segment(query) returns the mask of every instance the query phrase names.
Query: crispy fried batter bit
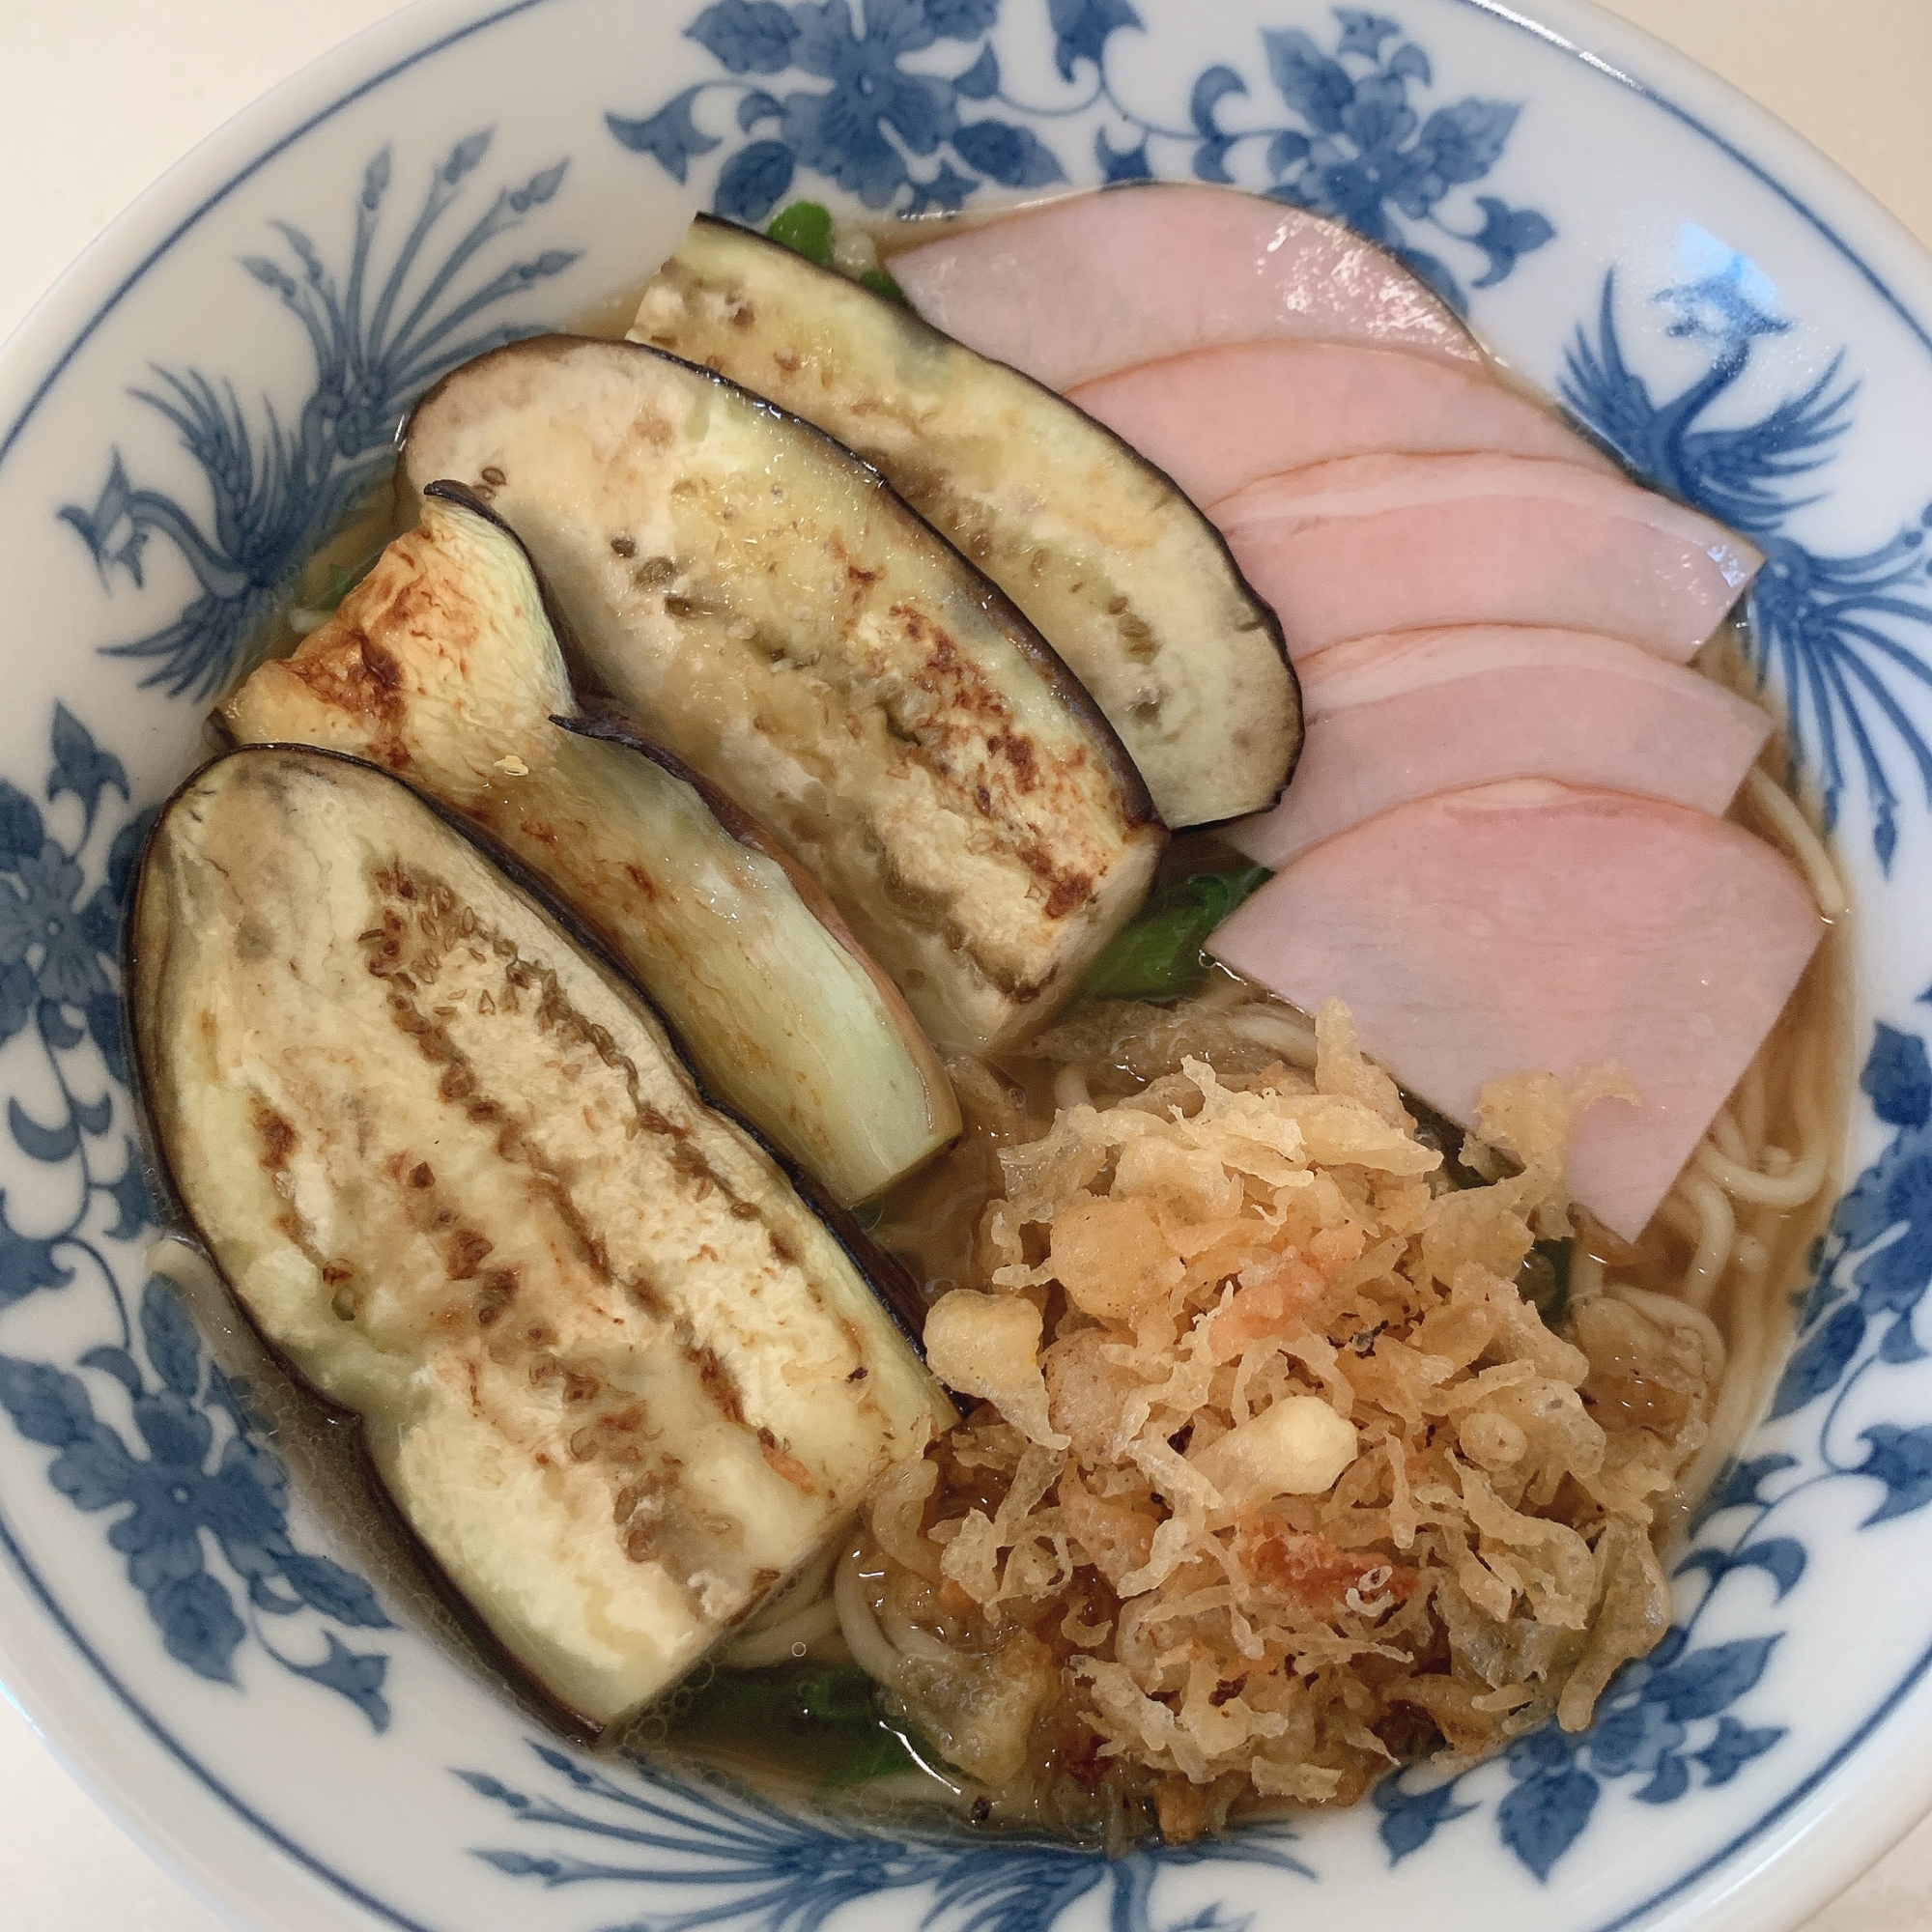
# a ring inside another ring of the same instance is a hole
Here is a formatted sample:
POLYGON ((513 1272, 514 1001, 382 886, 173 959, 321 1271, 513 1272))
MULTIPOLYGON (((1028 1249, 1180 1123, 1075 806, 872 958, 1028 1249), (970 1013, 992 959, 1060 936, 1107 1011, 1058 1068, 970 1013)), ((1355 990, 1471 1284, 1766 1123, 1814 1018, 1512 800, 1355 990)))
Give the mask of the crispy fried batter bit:
POLYGON ((1449 1768, 1480 1758, 1550 1718, 1579 1730, 1617 1664, 1650 1650, 1668 1626, 1669 1593, 1650 1539, 1654 1516, 1705 1440, 1720 1366, 1695 1335, 1609 1293, 1584 1298, 1556 1334, 1515 1284, 1534 1240, 1570 1232, 1560 1151, 1575 1110, 1630 1087, 1609 1068, 1566 1091, 1549 1075, 1524 1074, 1488 1089, 1471 1162, 1501 1179, 1457 1190, 1387 1078, 1359 1055, 1346 1010, 1333 1004, 1319 1019, 1312 1073, 1246 1046, 1212 1067, 1177 1037, 1170 1071, 1124 1097, 1061 1107, 1040 1138, 993 1132, 1002 1188, 979 1220, 971 1278, 936 1302, 926 1331, 931 1367, 978 1406, 874 1500, 868 1586, 906 1715, 992 1794, 993 1815, 1126 1839, 1151 1816, 1177 1841, 1278 1803, 1350 1803, 1391 1767, 1434 1753, 1449 1768))

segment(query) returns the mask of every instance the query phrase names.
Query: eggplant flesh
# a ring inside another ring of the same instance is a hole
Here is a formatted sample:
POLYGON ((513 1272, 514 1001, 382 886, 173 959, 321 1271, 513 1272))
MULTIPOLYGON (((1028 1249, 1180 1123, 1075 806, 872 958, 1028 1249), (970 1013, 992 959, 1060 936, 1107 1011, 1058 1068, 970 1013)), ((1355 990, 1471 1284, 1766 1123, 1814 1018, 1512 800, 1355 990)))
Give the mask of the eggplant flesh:
POLYGON ((1286 783, 1302 738, 1297 689, 1275 615, 1248 587, 1218 531, 1162 470, 1054 391, 940 333, 908 310, 775 242, 729 223, 701 215, 642 295, 630 336, 720 372, 812 422, 879 468, 899 494, 1001 586, 1087 686, 1133 756, 1166 823, 1178 829, 1268 808, 1286 783))
POLYGON ((461 1595, 553 1698, 594 1728, 611 1723, 668 1685, 845 1521, 873 1483, 952 1415, 855 1258, 751 1136, 706 1104, 644 1001, 408 787, 371 767, 310 750, 258 747, 228 753, 186 783, 163 813, 143 862, 129 933, 129 1008, 143 1095, 168 1180, 217 1266, 265 1337, 319 1394, 359 1416, 372 1463, 401 1513, 461 1595))
POLYGON ((382 764, 475 822, 555 891, 635 975, 677 1034, 712 1094, 811 1174, 843 1206, 872 1197, 955 1136, 960 1116, 943 1066, 891 980, 870 961, 814 881, 732 803, 655 746, 592 742, 564 728, 577 706, 538 581, 517 538, 484 507, 433 485, 416 529, 397 538, 327 622, 288 658, 261 666, 222 708, 238 742, 312 744, 382 764))
POLYGON ((718 376, 643 346, 550 336, 498 349, 452 373, 419 404, 404 434, 403 476, 416 492, 447 477, 472 488, 518 531, 560 606, 589 671, 644 731, 729 793, 801 858, 941 1047, 984 1052, 1012 1042, 1075 991, 1087 964, 1141 901, 1166 837, 1131 761, 1085 691, 1008 601, 848 450, 718 376))

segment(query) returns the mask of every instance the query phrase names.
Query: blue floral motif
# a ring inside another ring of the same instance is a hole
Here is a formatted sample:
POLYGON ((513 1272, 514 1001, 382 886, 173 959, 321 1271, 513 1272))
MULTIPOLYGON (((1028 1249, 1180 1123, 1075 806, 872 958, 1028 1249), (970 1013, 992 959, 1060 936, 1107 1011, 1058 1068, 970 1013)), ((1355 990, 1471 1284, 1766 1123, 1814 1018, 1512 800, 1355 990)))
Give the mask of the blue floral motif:
POLYGON ((962 120, 958 100, 985 100, 998 91, 998 66, 990 45, 980 45, 972 64, 949 78, 905 67, 905 61, 943 43, 979 43, 994 25, 998 0, 866 0, 857 17, 847 0, 723 0, 700 14, 688 31, 734 78, 795 71, 831 84, 776 95, 747 78, 693 86, 647 118, 606 117, 611 133, 627 147, 651 156, 682 184, 692 159, 723 144, 696 125, 693 105, 708 92, 735 92, 738 131, 765 130, 724 162, 713 201, 718 213, 748 222, 761 222, 790 189, 799 167, 834 183, 872 209, 887 209, 902 196, 907 211, 956 206, 984 179, 1011 186, 1037 186, 1065 179, 1059 161, 1029 128, 993 117, 962 120), (910 166, 939 156, 929 172, 910 166))
MULTIPOLYGON (((1045 0, 1057 73, 1076 98, 1044 109, 1009 95, 994 41, 999 0, 717 0, 687 30, 722 71, 641 119, 608 116, 611 132, 681 183, 704 160, 720 213, 761 221, 805 173, 895 213, 961 209, 987 184, 1029 188, 1057 182, 1083 140, 1107 183, 1182 176, 1246 185, 1351 224, 1462 304, 1553 238, 1546 215, 1487 191, 1521 112, 1508 100, 1431 99, 1433 64, 1392 15, 1338 7, 1333 33, 1264 32, 1252 70, 1218 64, 1196 75, 1173 127, 1122 103, 1108 70, 1114 37, 1143 27, 1131 0, 1045 0)), ((94 1068, 126 1085, 115 939, 149 815, 110 827, 128 775, 64 706, 56 708, 41 799, 0 779, 0 1042, 25 1037, 55 1098, 7 1104, 14 1147, 71 1183, 70 1208, 52 1233, 22 1230, 0 1193, 0 1314, 34 1296, 100 1289, 119 1332, 64 1366, 0 1351, 0 1405, 22 1436, 47 1449, 54 1488, 101 1524, 171 1656, 208 1680, 234 1683, 247 1642, 386 1725, 386 1659, 352 1635, 388 1623, 364 1580, 293 1541, 283 1473, 162 1281, 128 1300, 102 1250, 154 1224, 139 1164, 94 1068)), ((1932 1064, 1918 1035, 1880 1025, 1861 1082, 1893 1140, 1838 1205, 1772 1413, 1817 1419, 1816 1441, 1739 1460, 1719 1475, 1678 1574, 1692 1605, 1657 1652, 1618 1675, 1586 1733, 1536 1732, 1497 1761, 1447 1780, 1420 1767, 1382 1782, 1373 1799, 1392 1860, 1480 1812, 1528 1871, 1545 1878, 1586 1833, 1608 1790, 1659 1806, 1740 1776, 1785 1736, 1751 1700, 1777 1650, 1778 1632, 1700 1642, 1705 1610, 1742 1574, 1781 1601, 1805 1578, 1806 1547, 1773 1518, 1817 1484, 1838 1483, 1871 1528, 1932 1503, 1932 1426, 1907 1418, 1841 1428, 1848 1396, 1927 1352, 1916 1324, 1932 1274, 1932 1064)), ((556 248, 486 271, 487 251, 559 192, 562 162, 498 193, 435 261, 428 255, 489 149, 479 132, 444 156, 400 246, 377 261, 393 165, 385 149, 362 174, 351 257, 338 276, 300 229, 242 266, 305 330, 317 365, 313 394, 289 423, 198 372, 159 371, 138 398, 168 420, 207 478, 215 510, 202 521, 111 457, 95 502, 61 509, 108 587, 144 584, 150 541, 163 536, 193 571, 200 592, 170 625, 112 649, 174 695, 204 696, 227 678, 305 557, 382 469, 401 412, 444 369, 525 329, 482 319, 577 259, 556 248)), ((1885 754, 1896 745, 1932 793, 1932 755, 1898 693, 1932 676, 1911 640, 1931 618, 1920 526, 1858 554, 1820 554, 1788 534, 1848 427, 1856 387, 1836 364, 1751 422, 1712 421, 1764 341, 1789 328, 1741 262, 1662 292, 1673 335, 1710 351, 1704 375, 1661 397, 1624 357, 1613 277, 1567 358, 1564 399, 1640 473, 1752 537, 1769 558, 1750 597, 1757 669, 1785 688, 1794 757, 1817 780, 1829 824, 1861 782, 1882 864, 1894 857, 1898 792, 1885 754)), ((1157 1879, 1174 1865, 1220 1858, 1313 1878, 1281 1833, 1107 1861, 1067 1848, 899 1835, 790 1813, 721 1786, 612 1775, 533 1744, 559 1799, 463 1771, 469 1788, 514 1820, 519 1840, 476 1854, 515 1883, 686 1885, 693 1909, 636 1921, 652 1932, 816 1932, 839 1907, 873 1892, 925 1889, 924 1922, 980 1932, 1035 1932, 1083 1900, 1121 1932, 1154 1932, 1157 1879)), ((1215 1907, 1160 1932, 1235 1932, 1215 1907)))
POLYGON ((17 787, 0 781, 0 1030, 8 1037, 31 1028, 60 1106, 52 1121, 32 1116, 16 1094, 8 1101, 8 1126, 18 1151, 63 1176, 71 1190, 65 1220, 51 1235, 28 1236, 14 1228, 0 1194, 0 1313, 42 1293, 71 1289, 83 1271, 103 1291, 118 1331, 67 1368, 0 1351, 0 1405, 23 1438, 55 1451, 47 1478, 80 1512, 113 1516, 105 1533, 173 1658, 208 1680, 235 1683, 235 1655, 249 1634, 236 1602, 251 1616, 259 1643, 281 1666, 352 1699, 380 1732, 389 1720, 382 1691, 387 1658, 348 1647, 333 1630, 390 1627, 368 1584, 329 1558, 298 1550, 290 1537, 286 1480, 226 1377, 205 1357, 193 1324, 165 1281, 150 1277, 132 1317, 104 1244, 138 1238, 156 1220, 133 1144, 124 1133, 112 1178, 100 1173, 102 1150, 114 1140, 114 1084, 125 1087, 128 1071, 116 980, 121 920, 151 814, 139 813, 109 835, 99 808, 107 793, 129 794, 126 770, 63 705, 55 708, 44 810, 17 787), (285 1654, 270 1642, 262 1620, 302 1615, 326 1647, 318 1662, 285 1654), (51 834, 47 821, 64 796, 78 800, 82 826, 71 845, 51 834), (132 1433, 112 1421, 112 1406, 126 1409, 132 1433))
POLYGON ((66 505, 58 514, 85 542, 105 586, 121 572, 141 587, 146 545, 158 534, 174 545, 196 578, 200 592, 170 624, 107 651, 151 666, 142 682, 201 698, 222 686, 289 589, 294 575, 392 461, 394 432, 412 402, 442 373, 483 351, 531 331, 521 325, 473 326, 484 313, 563 272, 578 257, 574 251, 551 249, 464 282, 481 257, 558 193, 567 165, 561 161, 498 193, 436 263, 423 255, 489 150, 493 135, 486 129, 461 140, 435 168, 413 225, 384 270, 376 255, 393 164, 386 147, 365 167, 356 200, 355 237, 347 270, 339 281, 302 229, 277 223, 287 257, 248 256, 241 267, 295 318, 309 338, 317 374, 309 398, 291 427, 266 406, 255 423, 229 387, 192 371, 156 370, 154 387, 131 392, 171 423, 206 477, 215 510, 209 531, 169 493, 133 484, 118 450, 93 506, 66 505))
MULTIPOLYGON (((1831 1394, 1835 1397, 1827 1431, 1853 1386, 1880 1365, 1918 1362, 1928 1352, 1915 1331, 1915 1318, 1932 1283, 1932 1071, 1922 1038, 1881 1024, 1861 1081, 1879 1118, 1897 1130, 1888 1149, 1840 1199, 1828 1231, 1819 1274, 1801 1317, 1798 1345, 1774 1396, 1773 1416, 1796 1414, 1831 1394)), ((1932 1430, 1867 1429, 1868 1456, 1856 1467, 1885 1483, 1886 1496, 1868 1521, 1882 1520, 1919 1506, 1932 1492, 1932 1455, 1926 1452, 1932 1430)))
POLYGON ((1266 1866, 1307 1881, 1316 1874, 1285 1849, 1293 1833, 1279 1829, 1180 1847, 1142 1848, 1117 1860, 1069 1846, 1015 1841, 995 1846, 962 1832, 923 1837, 798 1813, 714 1779, 675 1781, 643 1768, 626 1781, 533 1741, 534 1755, 572 1789, 571 1799, 535 1796, 482 1773, 455 1773, 474 1793, 510 1812, 521 1830, 544 1834, 529 1846, 482 1848, 475 1855, 507 1876, 554 1889, 586 1883, 676 1884, 700 1894, 691 1910, 631 1919, 625 1932, 696 1932, 702 1926, 730 1926, 741 1932, 818 1932, 836 1911, 880 1893, 930 1889, 917 1922, 953 1932, 1046 1932, 1069 1908, 1097 1893, 1105 1900, 1111 1932, 1244 1932, 1250 1918, 1228 1918, 1215 1905, 1180 1920, 1156 1920, 1151 1905, 1162 1870, 1218 1861, 1266 1866), (568 1847, 595 1844, 595 1857, 568 1847))
MULTIPOLYGON (((1451 191, 1484 179, 1499 159, 1520 110, 1517 104, 1468 97, 1421 116, 1409 101, 1409 89, 1432 82, 1429 58, 1392 17, 1338 8, 1342 33, 1332 57, 1300 30, 1263 33, 1270 73, 1278 92, 1304 125, 1271 134, 1267 163, 1279 197, 1339 219, 1387 248, 1459 308, 1466 305, 1462 287, 1446 263, 1416 240, 1417 224, 1482 250, 1488 265, 1472 285, 1484 289, 1504 280, 1520 256, 1547 243, 1555 232, 1546 216, 1489 195, 1476 199, 1482 226, 1468 232, 1444 223, 1437 210, 1451 191)), ((1210 117, 1196 113, 1197 124, 1208 131, 1210 117)), ((1208 174, 1197 156, 1196 174, 1208 174)))
MULTIPOLYGON (((1691 1648, 1695 1615, 1671 1631, 1650 1656, 1620 1672, 1587 1731, 1572 1736, 1552 1724, 1513 1743, 1502 1759, 1507 1785, 1495 1807, 1500 1840, 1541 1880, 1587 1829, 1607 1780, 1634 1779, 1636 1801, 1656 1805, 1674 1803, 1693 1788, 1693 1766, 1706 1786, 1723 1785, 1786 1734, 1781 1726, 1747 1727, 1726 1709, 1757 1686, 1778 1638, 1774 1635, 1691 1648)), ((1431 1783, 1426 1773, 1407 1773, 1386 1779, 1374 1793, 1383 1841, 1396 1861, 1427 1844, 1436 1828, 1480 1806, 1457 1800, 1481 1773, 1431 1783)))
POLYGON ((1254 94, 1250 78, 1227 64, 1207 68, 1190 87, 1187 127, 1164 127, 1121 99, 1108 71, 1109 40, 1143 23, 1128 0, 1047 0, 1058 73, 1082 96, 1051 109, 1027 105, 1004 92, 995 45, 996 0, 720 0, 687 30, 731 76, 689 87, 648 117, 606 116, 613 136, 685 183, 694 160, 724 145, 726 136, 700 127, 696 110, 706 96, 735 97, 735 129, 752 138, 722 161, 712 203, 719 215, 759 224, 807 172, 844 189, 869 208, 910 214, 959 208, 982 185, 1036 188, 1065 179, 1063 163, 1026 120, 1067 126, 1093 119, 1092 150, 1108 184, 1179 173, 1228 184, 1237 161, 1274 197, 1341 219, 1394 253, 1460 308, 1467 298, 1440 250, 1450 242, 1477 250, 1484 265, 1472 286, 1491 288, 1555 233, 1545 215, 1486 194, 1458 208, 1451 197, 1487 177, 1501 156, 1520 109, 1514 103, 1467 98, 1423 111, 1412 97, 1433 84, 1430 59, 1392 17, 1339 8, 1332 51, 1300 30, 1265 31, 1260 36, 1266 75, 1293 119, 1232 127, 1223 112, 1254 94), (965 43, 973 57, 946 76, 906 63, 943 43, 965 43), (831 85, 778 95, 765 82, 793 71, 831 85), (1020 116, 977 111, 985 102, 1020 116))
POLYGON ((1664 289, 1655 298, 1672 312, 1668 333, 1710 348, 1707 371, 1675 395, 1659 400, 1626 360, 1617 333, 1615 274, 1605 275, 1594 336, 1579 327, 1566 361, 1562 396, 1594 431, 1645 478, 1747 535, 1767 557, 1750 592, 1748 643, 1760 683, 1776 672, 1783 695, 1794 771, 1816 781, 1827 830, 1834 829, 1855 769, 1872 811, 1874 850, 1888 871, 1896 849, 1898 790, 1882 751, 1887 735, 1906 753, 1932 804, 1932 751, 1896 695, 1901 688, 1932 688, 1932 668, 1912 641, 1932 619, 1925 584, 1925 529, 1932 511, 1866 552, 1841 555, 1809 549, 1787 530, 1792 518, 1818 498, 1817 478, 1847 428, 1858 384, 1842 377, 1840 355, 1811 383, 1751 422, 1712 423, 1710 413, 1748 368, 1758 343, 1791 327, 1757 297, 1749 264, 1734 255, 1718 272, 1664 289))
MULTIPOLYGON (((1772 1418, 1792 1416, 1831 1398, 1809 1453, 1772 1452, 1727 1464, 1696 1516, 1693 1546, 1677 1566, 1698 1600, 1653 1653, 1617 1675, 1587 1730, 1571 1737, 1552 1725, 1516 1742, 1505 1756, 1495 1822, 1503 1843, 1541 1879, 1586 1831, 1607 1781, 1632 1780, 1634 1800, 1659 1806, 1697 1789, 1725 1785, 1784 1737, 1782 1725, 1750 1721, 1735 1710, 1759 1684, 1780 1639, 1776 1632, 1699 1645, 1696 1631, 1727 1578, 1749 1572, 1769 1580, 1777 1603, 1799 1585, 1808 1566, 1804 1544, 1771 1521, 1796 1497, 1826 1484, 1850 1484, 1863 1498, 1862 1529, 1932 1504, 1932 1425, 1869 1424, 1847 1445, 1838 1427, 1845 1402, 1869 1375, 1923 1356, 1912 1321, 1932 1286, 1932 1064, 1922 1038, 1880 1023, 1861 1081, 1894 1139, 1839 1202, 1820 1247, 1813 1287, 1799 1320, 1799 1343, 1772 1403, 1772 1418)), ((1385 1780, 1374 1794, 1384 1844, 1396 1861, 1422 1847, 1441 1826, 1481 1807, 1470 1795, 1495 1788, 1495 1770, 1482 1767, 1447 1781, 1419 1770, 1385 1780)))

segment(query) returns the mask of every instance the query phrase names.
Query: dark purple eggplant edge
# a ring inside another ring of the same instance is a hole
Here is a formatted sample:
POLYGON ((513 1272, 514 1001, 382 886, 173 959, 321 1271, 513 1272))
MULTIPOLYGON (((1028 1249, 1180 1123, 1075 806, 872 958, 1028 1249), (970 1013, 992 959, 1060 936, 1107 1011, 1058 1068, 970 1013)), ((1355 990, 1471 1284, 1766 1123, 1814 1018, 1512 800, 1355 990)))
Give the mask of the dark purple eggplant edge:
POLYGON ((1084 684, 1011 601, 969 558, 913 510, 876 468, 815 426, 703 365, 693 363, 649 345, 559 331, 522 339, 485 353, 443 377, 419 399, 402 428, 398 444, 406 467, 411 425, 452 384, 495 360, 542 354, 556 355, 578 348, 656 359, 709 384, 737 402, 822 444, 828 460, 846 469, 884 504, 891 517, 917 531, 918 540, 939 545, 974 586, 974 598, 999 631, 1042 678, 1058 702, 1083 725, 1115 783, 1123 821, 1130 830, 1166 829, 1137 766, 1084 684))
POLYGON ((365 1489, 414 1562, 420 1578, 452 1613, 482 1661, 500 1676, 522 1706, 578 1743, 592 1745, 619 1738, 629 1719, 602 1727, 565 1704, 515 1655, 466 1598, 388 1492, 370 1454, 362 1416, 318 1391, 260 1325, 220 1266, 206 1236, 185 1207, 151 1103, 144 1024, 139 1013, 138 912, 153 853, 170 814, 206 773, 228 760, 297 755, 366 771, 402 790, 470 845, 571 942, 588 955, 660 1027, 703 1104, 739 1128, 775 1165, 847 1258, 923 1364, 923 1299, 908 1268, 873 1242, 849 1212, 831 1202, 813 1179, 710 1094, 695 1069, 681 1037, 629 973, 528 868, 453 810, 381 767, 344 753, 306 745, 272 743, 237 747, 204 760, 177 785, 158 809, 147 834, 121 929, 122 1012, 128 1046, 128 1089, 138 1154, 164 1232, 185 1240, 221 1284, 231 1308, 278 1374, 319 1413, 351 1430, 365 1489))
MULTIPOLYGON (((1009 375, 1014 381, 1084 420, 1095 437, 1104 439, 1138 468, 1154 478, 1195 512, 1202 531, 1226 567, 1232 582, 1247 600, 1261 620, 1257 627, 1272 646, 1288 676, 1294 743, 1274 800, 1256 810, 1268 810, 1286 789, 1299 764, 1306 735, 1299 680, 1277 614, 1247 581, 1222 533, 1171 475, 1080 406, 1019 368, 971 349, 925 320, 915 308, 893 301, 839 271, 826 268, 744 225, 700 212, 692 225, 725 231, 787 258, 802 274, 838 285, 843 298, 889 308, 896 324, 908 332, 946 345, 1009 375)), ((1188 825, 1187 832, 1204 832, 1236 821, 1232 818, 1188 825)))

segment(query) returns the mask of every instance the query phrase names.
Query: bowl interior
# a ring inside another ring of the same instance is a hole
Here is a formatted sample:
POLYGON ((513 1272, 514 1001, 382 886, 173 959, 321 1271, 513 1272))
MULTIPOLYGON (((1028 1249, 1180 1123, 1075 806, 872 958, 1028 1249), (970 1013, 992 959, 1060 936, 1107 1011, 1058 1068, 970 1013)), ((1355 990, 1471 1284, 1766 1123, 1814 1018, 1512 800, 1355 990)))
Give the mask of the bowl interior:
MULTIPOLYGON (((1407 0, 1390 15, 1275 0, 1198 10, 1104 0, 726 0, 703 10, 547 0, 419 9, 291 83, 170 177, 100 243, 0 362, 0 586, 14 616, 0 749, 0 1649, 18 1692, 129 1813, 243 1913, 287 1925, 724 1925, 891 1924, 929 1906, 942 1925, 1228 1926, 1293 1898, 1500 1928, 1608 1926, 1702 1911, 1814 1819, 1887 1786, 1811 1889, 1828 1887, 1926 1787, 1894 1740, 1931 1651, 1932 1374, 1913 1325, 1932 1269, 1932 1084, 1922 1013, 1932 828, 1923 422, 1932 404, 1932 297, 1921 259, 1799 145, 1683 65, 1565 5, 1542 27, 1466 0, 1407 0), (1857 1073, 1841 1207, 1817 1255, 1788 1370, 1677 1561, 1678 1625, 1662 1650, 1620 1678, 1588 1734, 1542 1733, 1454 1781, 1407 1772, 1352 1812, 1112 1863, 1073 1851, 858 1833, 585 1755, 507 1697, 364 1526, 340 1432, 287 1403, 207 1286, 163 1254, 138 1159, 118 1000, 118 917, 151 811, 201 752, 203 710, 301 561, 388 464, 398 416, 436 375, 484 345, 606 311, 644 278, 698 207, 755 222, 797 193, 855 214, 927 215, 1140 177, 1233 181, 1345 218, 1425 275, 1524 379, 1563 400, 1643 475, 1744 529, 1772 559, 1753 598, 1755 649, 1853 887, 1857 1073)), ((1812 1893, 1797 1886, 1766 1915, 1795 1918, 1812 1893)))

